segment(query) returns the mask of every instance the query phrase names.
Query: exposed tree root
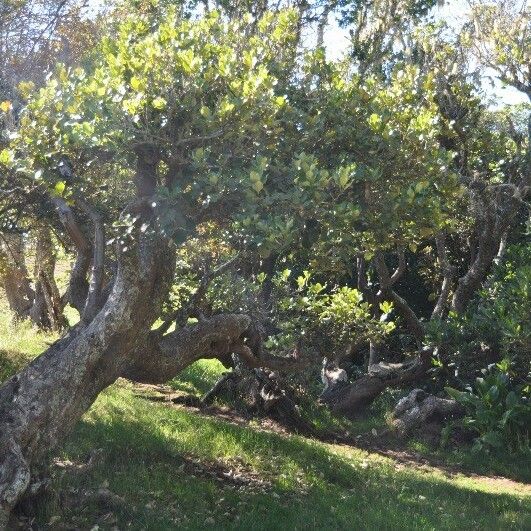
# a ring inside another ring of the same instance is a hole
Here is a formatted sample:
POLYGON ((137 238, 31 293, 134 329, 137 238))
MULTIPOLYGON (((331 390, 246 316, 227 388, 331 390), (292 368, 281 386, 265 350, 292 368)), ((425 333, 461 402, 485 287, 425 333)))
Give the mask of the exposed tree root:
POLYGON ((302 418, 288 388, 281 382, 276 372, 260 368, 250 370, 241 366, 232 371, 225 373, 202 398, 186 396, 172 398, 173 402, 202 409, 206 408, 218 397, 223 396, 227 398, 235 405, 236 409, 251 417, 267 417, 277 422, 288 430, 313 437, 317 435, 315 430, 311 424, 302 418))

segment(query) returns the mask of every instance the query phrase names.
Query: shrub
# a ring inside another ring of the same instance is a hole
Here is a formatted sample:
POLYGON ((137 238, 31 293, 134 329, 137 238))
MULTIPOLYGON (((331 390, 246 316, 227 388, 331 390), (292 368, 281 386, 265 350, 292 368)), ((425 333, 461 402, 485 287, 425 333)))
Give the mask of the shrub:
POLYGON ((495 267, 485 286, 477 295, 464 314, 458 315, 451 313, 445 322, 431 323, 429 333, 433 342, 444 346, 444 362, 449 365, 455 364, 457 374, 462 380, 469 381, 487 365, 498 362, 505 358, 510 359, 513 372, 523 381, 527 378, 531 353, 531 246, 512 246, 508 251, 504 262, 495 267))
POLYGON ((511 452, 518 451, 530 451, 531 404, 530 399, 530 385, 515 385, 511 377, 511 366, 509 360, 503 360, 502 362, 483 370, 483 377, 477 378, 474 388, 462 391, 446 386, 447 393, 465 408, 466 414, 460 422, 463 427, 471 429, 478 435, 473 446, 473 451, 486 451, 507 449, 511 452))

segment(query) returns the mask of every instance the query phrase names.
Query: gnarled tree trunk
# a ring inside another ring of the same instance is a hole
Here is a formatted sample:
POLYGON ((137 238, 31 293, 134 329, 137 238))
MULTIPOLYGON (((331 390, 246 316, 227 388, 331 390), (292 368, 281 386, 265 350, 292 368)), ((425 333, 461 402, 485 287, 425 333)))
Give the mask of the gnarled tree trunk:
POLYGON ((16 319, 24 319, 28 317, 33 302, 34 294, 29 281, 27 268, 25 262, 23 234, 14 233, 12 234, 3 234, 0 240, 0 276, 2 287, 4 288, 10 309, 16 319))
MULTIPOLYGON (((27 490, 33 477, 46 463, 46 459, 64 439, 101 391, 122 376, 142 382, 166 382, 199 358, 225 358, 233 352, 244 358, 248 365, 257 367, 261 363, 244 343, 243 335, 250 325, 249 317, 242 315, 218 315, 165 334, 166 327, 151 331, 152 323, 159 317, 164 299, 168 296, 175 269, 175 251, 166 238, 162 236, 151 208, 150 194, 154 191, 156 160, 149 164, 144 161, 138 165, 138 180, 142 181, 138 201, 126 212, 135 223, 126 248, 118 248, 118 267, 110 296, 103 302, 101 281, 92 282, 86 300, 94 302, 85 306, 80 323, 24 369, 0 386, 0 530, 7 526, 11 511, 27 490)), ((92 261, 96 268, 101 261, 101 247, 95 246, 92 261)))
POLYGON ((371 403, 388 387, 398 387, 418 380, 424 377, 430 364, 432 349, 426 348, 417 356, 403 363, 395 364, 380 363, 372 365, 367 373, 351 383, 339 381, 325 389, 320 397, 320 401, 329 407, 333 412, 352 417, 357 414, 371 403))
POLYGON ((50 452, 58 446, 102 390, 121 376, 138 381, 155 383, 166 382, 196 360, 205 357, 222 357, 234 350, 245 348, 241 343, 241 337, 250 324, 249 317, 242 315, 219 315, 165 335, 151 329, 152 322, 157 318, 173 277, 174 263, 167 241, 153 234, 143 236, 137 249, 127 251, 127 255, 122 255, 113 291, 103 308, 87 326, 80 325, 33 362, 24 370, 6 382, 0 389, 0 527, 6 524, 11 510, 29 486, 32 475, 50 452))
POLYGON ((9 512, 28 487, 34 465, 41 463, 47 453, 59 444, 102 390, 113 382, 124 372, 134 356, 146 348, 150 328, 157 315, 162 298, 166 295, 173 264, 166 259, 168 252, 159 237, 143 238, 137 248, 123 255, 113 291, 105 306, 88 326, 79 326, 45 352, 20 373, 8 380, 0 389, 0 515, 0 525, 6 525, 9 512))
POLYGON ((463 409, 455 400, 443 398, 431 395, 420 389, 415 389, 398 402, 393 413, 393 426, 400 436, 405 436, 415 430, 422 428, 427 421, 434 420, 441 421, 453 415, 463 414, 463 409))
POLYGON ((63 315, 63 307, 60 295, 55 280, 55 272, 56 258, 50 231, 48 227, 42 225, 35 231, 36 241, 35 264, 34 270, 35 284, 35 295, 32 307, 30 311, 30 316, 33 322, 41 329, 50 329, 56 331, 63 329, 66 325, 66 321, 63 315))

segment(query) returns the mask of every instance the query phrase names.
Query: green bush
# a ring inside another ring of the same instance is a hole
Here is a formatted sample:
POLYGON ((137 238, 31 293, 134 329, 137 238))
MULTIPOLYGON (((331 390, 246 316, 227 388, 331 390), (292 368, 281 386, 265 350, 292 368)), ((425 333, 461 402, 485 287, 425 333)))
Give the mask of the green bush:
POLYGON ((445 322, 431 323, 429 333, 435 344, 443 345, 445 365, 455 366, 456 375, 465 382, 470 381, 487 365, 509 358, 515 375, 523 382, 528 378, 529 362, 531 355, 531 247, 523 245, 510 247, 503 262, 495 267, 484 287, 470 304, 466 312, 461 315, 451 313, 445 322))
POLYGON ((461 391, 447 386, 445 391, 465 408, 466 415, 460 422, 462 426, 471 429, 478 435, 473 446, 473 451, 485 451, 506 449, 511 452, 518 451, 530 451, 531 406, 530 401, 530 385, 515 385, 511 377, 510 362, 504 359, 502 362, 483 370, 483 377, 477 378, 474 388, 466 391, 461 391))

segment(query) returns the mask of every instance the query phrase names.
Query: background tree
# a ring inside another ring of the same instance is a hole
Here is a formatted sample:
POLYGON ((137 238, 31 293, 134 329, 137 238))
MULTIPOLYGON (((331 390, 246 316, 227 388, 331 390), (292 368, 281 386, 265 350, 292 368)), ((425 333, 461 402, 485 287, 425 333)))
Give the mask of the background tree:
MULTIPOLYGON (((70 65, 77 63, 98 34, 94 31, 95 23, 85 18, 87 4, 75 1, 8 2, 3 3, 0 14, 0 144, 5 146, 9 138, 16 134, 20 110, 30 90, 42 85, 58 59, 70 65)), ((18 215, 9 215, 9 223, 2 226, 5 233, 15 233, 19 236, 5 236, 13 240, 11 246, 4 240, 4 262, 11 265, 3 269, 3 281, 6 291, 10 290, 8 297, 12 311, 17 318, 29 317, 41 328, 55 328, 64 326, 65 322, 62 313, 63 303, 58 300, 58 292, 53 273, 54 251, 50 236, 42 237, 50 230, 45 227, 50 224, 47 202, 34 203, 36 198, 15 200, 16 193, 21 191, 15 176, 11 177, 5 175, 2 193, 6 209, 20 214, 25 211, 24 220, 18 215), (45 285, 40 277, 42 272, 37 262, 35 269, 34 288, 31 288, 25 261, 28 242, 29 218, 41 227, 33 236, 37 244, 37 258, 48 257, 42 262, 47 264, 48 273, 45 285), (10 250, 14 245, 14 238, 18 238, 18 249, 16 259, 10 250), (19 296, 12 290, 22 282, 25 287, 19 291, 22 301, 18 301, 19 296), (51 299, 56 300, 52 311, 51 299)))

